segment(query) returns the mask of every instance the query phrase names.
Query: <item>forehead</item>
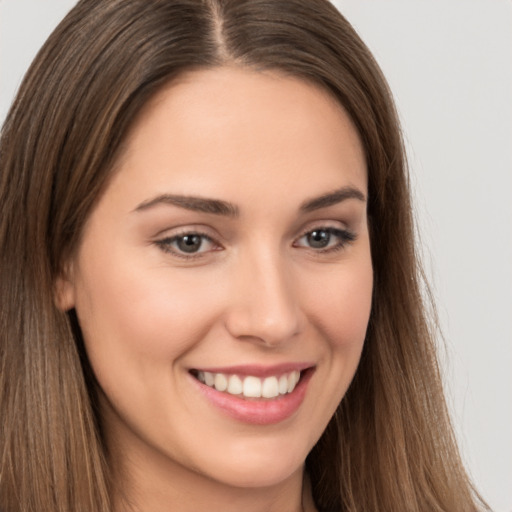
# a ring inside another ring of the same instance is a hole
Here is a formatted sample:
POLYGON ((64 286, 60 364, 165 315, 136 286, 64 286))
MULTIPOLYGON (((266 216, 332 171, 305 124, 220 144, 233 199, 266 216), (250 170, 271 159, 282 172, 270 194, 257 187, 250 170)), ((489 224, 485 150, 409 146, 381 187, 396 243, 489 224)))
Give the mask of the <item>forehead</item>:
POLYGON ((258 72, 244 69, 223 67, 187 73, 160 91, 145 107, 128 135, 117 178, 139 183, 138 191, 147 190, 147 194, 172 186, 174 193, 223 196, 227 194, 230 200, 249 186, 255 195, 259 192, 282 194, 283 190, 293 191, 295 184, 313 188, 309 194, 314 196, 316 183, 321 192, 348 184, 366 190, 366 164, 358 134, 342 106, 325 89, 300 79, 273 72, 258 72), (272 192, 265 184, 270 184, 281 189, 272 192))

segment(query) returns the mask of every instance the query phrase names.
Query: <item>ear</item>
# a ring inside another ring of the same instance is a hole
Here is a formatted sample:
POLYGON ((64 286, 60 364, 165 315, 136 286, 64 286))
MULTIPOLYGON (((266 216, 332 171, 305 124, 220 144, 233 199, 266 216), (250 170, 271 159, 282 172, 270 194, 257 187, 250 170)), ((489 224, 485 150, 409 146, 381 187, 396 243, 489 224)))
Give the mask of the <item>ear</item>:
POLYGON ((64 312, 71 310, 75 307, 75 290, 72 265, 66 263, 65 267, 58 276, 55 281, 54 292, 54 297, 55 303, 58 309, 64 312))

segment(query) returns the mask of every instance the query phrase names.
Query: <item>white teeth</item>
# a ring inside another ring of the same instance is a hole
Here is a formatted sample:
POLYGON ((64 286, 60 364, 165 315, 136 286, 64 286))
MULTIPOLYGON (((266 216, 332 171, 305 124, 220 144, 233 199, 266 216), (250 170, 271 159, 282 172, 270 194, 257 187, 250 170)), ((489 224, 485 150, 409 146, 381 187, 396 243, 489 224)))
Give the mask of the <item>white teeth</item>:
POLYGON ((228 387, 227 389, 228 393, 235 395, 242 393, 243 386, 241 380, 237 375, 233 375, 229 377, 228 382, 228 387))
POLYGON ((262 378, 251 376, 247 376, 243 378, 235 374, 231 375, 201 371, 197 371, 197 379, 208 386, 214 388, 218 391, 227 392, 233 395, 241 395, 248 398, 273 398, 290 393, 294 390, 300 378, 300 372, 296 370, 286 374, 262 378))
MULTIPOLYGON (((214 376, 212 373, 208 372, 204 372, 204 383, 209 386, 212 387, 213 387, 214 383, 214 376)), ((201 371, 200 373, 202 373, 201 371)))
POLYGON ((273 398, 279 396, 278 382, 277 377, 272 376, 265 378, 263 382, 262 387, 261 395, 266 398, 273 398))
POLYGON ((295 387, 300 377, 300 373, 298 371, 294 371, 289 375, 288 382, 288 393, 290 393, 295 387))
POLYGON ((215 388, 219 391, 226 391, 226 390, 228 386, 228 380, 226 376, 224 374, 218 373, 219 374, 215 374, 214 380, 214 384, 215 388))
POLYGON ((288 379, 286 375, 282 375, 279 379, 278 385, 279 391, 280 394, 284 394, 288 392, 288 379))
POLYGON ((249 376, 244 379, 243 388, 243 395, 247 397, 256 398, 261 397, 261 391, 262 387, 261 380, 256 377, 249 376))

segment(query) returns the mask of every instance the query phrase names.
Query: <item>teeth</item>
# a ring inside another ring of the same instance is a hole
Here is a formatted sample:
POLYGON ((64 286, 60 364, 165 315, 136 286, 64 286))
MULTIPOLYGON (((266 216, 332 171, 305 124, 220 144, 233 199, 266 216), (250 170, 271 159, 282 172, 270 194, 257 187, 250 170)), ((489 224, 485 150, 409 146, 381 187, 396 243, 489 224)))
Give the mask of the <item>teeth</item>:
POLYGON ((262 384, 260 379, 256 377, 249 376, 244 379, 243 390, 242 394, 246 397, 258 398, 262 396, 261 395, 262 384))
POLYGON ((262 386, 261 396, 265 398, 273 398, 278 396, 279 394, 278 382, 277 377, 269 377, 264 380, 262 386))
MULTIPOLYGON (((215 378, 213 374, 209 372, 204 372, 204 383, 209 386, 212 387, 213 387, 215 378)), ((201 371, 200 373, 202 373, 201 371)))
POLYGON ((228 393, 235 395, 242 393, 243 385, 241 379, 236 375, 232 375, 228 380, 228 387, 227 389, 228 393))
POLYGON ((235 395, 241 395, 248 398, 273 398, 290 393, 294 390, 300 378, 300 372, 296 370, 289 373, 278 376, 272 376, 264 378, 260 378, 253 376, 247 376, 243 378, 237 375, 231 375, 199 371, 197 374, 197 379, 208 386, 214 388, 218 391, 225 392, 235 395))
POLYGON ((278 385, 278 389, 280 394, 284 394, 288 392, 288 379, 286 375, 282 375, 279 379, 278 385))
POLYGON ((219 374, 215 374, 214 379, 214 384, 215 388, 219 391, 226 391, 226 390, 228 386, 228 381, 227 377, 223 374, 217 373, 219 374))
POLYGON ((300 373, 297 371, 292 371, 288 379, 288 393, 290 393, 295 387, 300 377, 300 373))

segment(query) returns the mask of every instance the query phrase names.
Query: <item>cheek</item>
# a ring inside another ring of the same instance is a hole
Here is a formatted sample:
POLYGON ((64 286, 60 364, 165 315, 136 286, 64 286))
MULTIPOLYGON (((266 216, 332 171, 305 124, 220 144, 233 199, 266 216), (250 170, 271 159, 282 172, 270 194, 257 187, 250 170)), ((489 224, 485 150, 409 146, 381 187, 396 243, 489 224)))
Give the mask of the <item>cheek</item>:
POLYGON ((371 263, 369 258, 356 261, 356 264, 334 270, 331 275, 326 276, 321 286, 316 287, 315 292, 310 294, 310 310, 316 319, 316 324, 320 329, 324 337, 329 341, 332 350, 350 351, 354 349, 357 353, 361 350, 365 337, 369 319, 372 299, 373 283, 373 276, 371 263))
POLYGON ((76 307, 88 354, 95 372, 105 374, 112 371, 112 362, 116 363, 116 372, 130 372, 134 367, 147 375, 159 367, 167 371, 170 364, 189 350, 205 335, 215 317, 211 292, 215 288, 206 280, 193 279, 161 268, 145 268, 135 262, 127 262, 125 266, 118 261, 115 267, 106 265, 96 266, 89 264, 83 266, 83 274, 78 283, 76 307))
POLYGON ((313 329, 312 335, 316 345, 323 348, 317 370, 318 382, 313 394, 315 402, 311 416, 317 418, 317 427, 310 439, 312 443, 316 442, 327 425, 350 385, 358 367, 366 335, 371 307, 373 284, 373 272, 370 258, 363 254, 362 257, 352 259, 345 265, 338 265, 322 275, 322 279, 316 282, 315 286, 308 288, 306 309, 313 329))

